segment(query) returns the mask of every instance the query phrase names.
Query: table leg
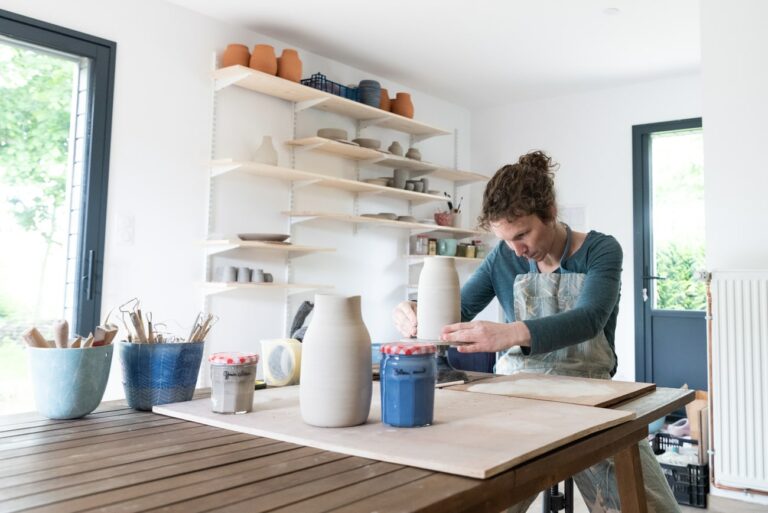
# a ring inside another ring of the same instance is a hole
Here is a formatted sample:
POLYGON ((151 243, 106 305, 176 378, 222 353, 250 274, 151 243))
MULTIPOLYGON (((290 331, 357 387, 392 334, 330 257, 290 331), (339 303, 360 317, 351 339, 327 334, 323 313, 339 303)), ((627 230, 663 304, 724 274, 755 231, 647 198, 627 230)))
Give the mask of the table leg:
POLYGON ((621 508, 622 513, 647 513, 647 506, 643 482, 643 478, 638 445, 635 443, 618 452, 614 457, 616 476, 620 498, 621 508))

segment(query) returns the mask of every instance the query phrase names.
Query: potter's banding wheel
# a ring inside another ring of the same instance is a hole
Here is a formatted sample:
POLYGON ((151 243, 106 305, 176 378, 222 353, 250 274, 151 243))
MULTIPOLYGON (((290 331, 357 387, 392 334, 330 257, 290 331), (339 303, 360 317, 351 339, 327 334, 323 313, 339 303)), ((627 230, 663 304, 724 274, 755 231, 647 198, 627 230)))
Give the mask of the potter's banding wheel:
POLYGON ((448 347, 455 346, 466 345, 466 342, 450 342, 438 340, 411 338, 405 338, 400 340, 401 343, 409 344, 424 343, 429 343, 437 346, 436 358, 437 360, 437 384, 461 381, 465 382, 469 381, 467 374, 463 371, 453 368, 448 359, 448 347))

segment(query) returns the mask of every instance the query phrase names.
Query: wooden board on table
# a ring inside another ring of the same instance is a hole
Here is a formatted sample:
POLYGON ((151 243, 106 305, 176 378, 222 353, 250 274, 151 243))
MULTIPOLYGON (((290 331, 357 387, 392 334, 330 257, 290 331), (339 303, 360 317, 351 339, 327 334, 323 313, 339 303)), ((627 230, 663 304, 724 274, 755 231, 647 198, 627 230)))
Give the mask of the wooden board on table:
POLYGON ((462 391, 541 400, 604 408, 647 393, 655 390, 655 384, 630 382, 521 372, 514 375, 493 377, 473 383, 460 385, 449 388, 455 391, 462 391))
POLYGON ((224 415, 211 412, 210 399, 155 406, 153 412, 231 430, 361 457, 476 478, 487 478, 556 448, 596 432, 632 419, 633 413, 543 401, 443 390, 435 390, 435 420, 433 425, 421 428, 395 428, 381 424, 379 384, 374 382, 370 415, 367 424, 346 428, 319 428, 307 425, 301 419, 299 407, 299 386, 255 391, 253 412, 240 415, 224 415))

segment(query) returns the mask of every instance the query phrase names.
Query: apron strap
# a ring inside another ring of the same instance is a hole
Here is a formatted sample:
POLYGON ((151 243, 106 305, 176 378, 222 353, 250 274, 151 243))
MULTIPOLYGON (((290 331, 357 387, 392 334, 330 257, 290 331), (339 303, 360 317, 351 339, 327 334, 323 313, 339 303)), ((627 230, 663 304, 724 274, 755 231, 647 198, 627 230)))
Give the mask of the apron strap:
MULTIPOLYGON (((563 269, 563 263, 566 259, 570 251, 572 239, 572 231, 568 224, 562 223, 566 229, 566 239, 564 248, 563 253, 560 259, 560 273, 566 273, 569 272, 563 269)), ((528 259, 529 267, 529 272, 534 273, 538 273, 540 272, 537 266, 537 261, 528 259)))

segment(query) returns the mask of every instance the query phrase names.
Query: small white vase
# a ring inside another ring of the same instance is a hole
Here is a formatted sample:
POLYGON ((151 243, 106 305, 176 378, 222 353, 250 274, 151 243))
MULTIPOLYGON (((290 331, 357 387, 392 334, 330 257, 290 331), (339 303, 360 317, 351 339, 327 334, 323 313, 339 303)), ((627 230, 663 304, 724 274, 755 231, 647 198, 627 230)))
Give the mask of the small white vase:
POLYGON ((439 340, 443 327, 447 325, 460 322, 461 318, 460 301, 460 287, 454 259, 449 257, 425 257, 423 268, 419 277, 418 290, 417 321, 417 338, 429 340, 439 340))
POLYGON ((255 162, 263 163, 276 166, 278 162, 278 156, 272 141, 272 136, 264 136, 261 145, 252 153, 252 160, 255 162))
POLYGON ((302 343, 300 398, 300 409, 303 422, 320 427, 348 427, 365 423, 369 415, 372 391, 370 344, 370 335, 362 320, 360 296, 347 297, 328 295, 316 295, 313 316, 302 343))

